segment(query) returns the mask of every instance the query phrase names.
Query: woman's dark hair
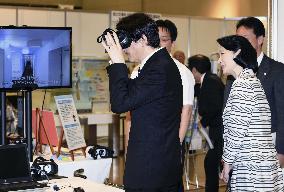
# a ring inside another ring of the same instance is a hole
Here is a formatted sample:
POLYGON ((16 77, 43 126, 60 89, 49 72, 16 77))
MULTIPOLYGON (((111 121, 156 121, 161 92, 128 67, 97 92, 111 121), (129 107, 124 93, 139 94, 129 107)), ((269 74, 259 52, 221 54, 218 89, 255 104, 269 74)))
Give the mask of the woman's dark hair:
POLYGON ((217 39, 217 41, 221 46, 230 51, 237 52, 240 48, 241 50, 241 51, 234 59, 235 62, 242 67, 245 68, 251 69, 256 73, 258 69, 257 59, 257 55, 256 51, 251 44, 247 39, 241 36, 233 35, 229 36, 227 36, 217 39))
POLYGON ((201 54, 197 54, 197 55, 192 56, 188 58, 188 66, 191 71, 192 71, 193 68, 197 68, 196 69, 199 73, 203 74, 207 72, 210 72, 211 70, 211 64, 210 59, 206 56, 201 54))
POLYGON ((148 41, 148 45, 154 48, 156 48, 160 46, 160 41, 159 37, 158 28, 155 22, 152 18, 147 15, 143 13, 135 13, 133 14, 123 18, 117 23, 116 28, 117 30, 121 30, 125 31, 130 35, 131 39, 135 42, 142 38, 142 34, 146 36, 148 41))

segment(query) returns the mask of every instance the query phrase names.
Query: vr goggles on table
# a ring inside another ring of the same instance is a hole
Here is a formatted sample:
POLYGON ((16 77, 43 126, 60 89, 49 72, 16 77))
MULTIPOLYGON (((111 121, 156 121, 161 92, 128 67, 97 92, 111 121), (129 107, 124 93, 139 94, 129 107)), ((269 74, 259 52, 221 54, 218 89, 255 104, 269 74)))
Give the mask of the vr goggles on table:
POLYGON ((88 152, 91 156, 92 157, 95 159, 106 158, 113 158, 114 151, 111 149, 103 146, 97 145, 95 145, 95 146, 89 149, 88 152))
POLYGON ((36 179, 36 180, 45 179, 46 176, 52 176, 57 174, 58 172, 58 166, 54 161, 53 159, 47 160, 42 157, 37 157, 32 164, 31 169, 32 177, 36 179))

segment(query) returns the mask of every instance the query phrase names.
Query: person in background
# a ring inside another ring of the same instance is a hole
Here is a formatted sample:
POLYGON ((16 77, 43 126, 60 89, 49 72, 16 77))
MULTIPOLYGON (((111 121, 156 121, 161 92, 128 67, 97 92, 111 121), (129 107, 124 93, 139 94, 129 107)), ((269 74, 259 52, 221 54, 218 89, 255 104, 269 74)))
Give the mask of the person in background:
MULTIPOLYGON (((236 27, 236 34, 243 37, 247 38, 252 45, 255 49, 257 54, 257 61, 259 68, 257 74, 257 78, 259 78, 266 95, 270 107, 271 113, 271 124, 272 122, 271 132, 275 134, 273 134, 274 138, 276 133, 276 149, 278 154, 278 158, 283 169, 284 166, 284 110, 283 112, 284 106, 284 64, 283 64, 272 59, 265 55, 262 50, 265 36, 265 29, 263 24, 258 18, 252 17, 242 18, 237 24, 236 27)), ((225 99, 228 97, 233 80, 230 80, 226 86, 225 99)))
POLYGON ((7 105, 6 110, 6 129, 7 135, 9 135, 13 134, 17 135, 16 125, 15 120, 16 122, 15 110, 12 104, 13 103, 10 103, 7 99, 6 107, 7 105))
MULTIPOLYGON (((195 96, 198 100, 199 97, 200 89, 200 83, 199 82, 195 82, 194 89, 194 98, 195 96)), ((190 56, 187 61, 187 66, 189 66, 189 62, 190 56)))
POLYGON ((111 110, 115 113, 131 112, 131 129, 129 136, 125 167, 124 182, 126 192, 176 192, 179 186, 182 170, 180 153, 181 149, 179 137, 179 127, 181 119, 182 103, 182 83, 178 68, 165 48, 159 48, 160 41, 159 39, 158 28, 154 20, 144 13, 135 13, 121 19, 116 26, 118 31, 122 31, 127 35, 130 45, 122 49, 116 34, 107 33, 102 44, 111 59, 111 64, 107 68, 109 79, 111 110), (123 55, 123 51, 128 56, 129 61, 140 63, 138 75, 135 79, 128 79, 127 68, 123 55))
MULTIPOLYGON (((185 152, 185 145, 184 140, 190 121, 192 113, 192 109, 194 100, 194 89, 195 81, 193 76, 190 70, 182 63, 178 60, 173 57, 173 59, 177 66, 179 70, 181 76, 183 87, 183 106, 181 115, 181 119, 179 132, 179 136, 182 147, 182 164, 184 164, 185 152)), ((175 44, 176 39, 178 34, 176 25, 171 21, 169 20, 157 20, 156 23, 158 27, 159 31, 160 45, 161 47, 165 47, 170 54, 175 44)), ((183 191, 183 183, 181 178, 181 184, 180 191, 183 191)))
POLYGON ((218 192, 219 186, 219 173, 220 169, 223 146, 223 132, 222 113, 223 103, 224 89, 224 85, 219 77, 215 74, 211 73, 211 63, 208 57, 200 54, 192 56, 188 60, 189 68, 192 72, 196 82, 200 84, 200 91, 198 99, 198 111, 200 118, 200 123, 204 128, 209 127, 209 137, 214 147, 208 150, 204 160, 204 166, 206 178, 205 192, 218 192))
MULTIPOLYGON (((195 81, 193 76, 191 72, 187 67, 177 60, 178 59, 173 58, 174 61, 179 69, 183 85, 183 108, 181 116, 180 131, 179 138, 180 136, 180 142, 184 141, 185 134, 187 130, 189 123, 192 111, 192 107, 194 98, 194 89, 195 81)), ((177 29, 174 23, 169 20, 157 20, 156 23, 158 27, 159 31, 160 45, 161 47, 165 47, 170 54, 174 46, 177 36, 177 29)))
POLYGON ((220 46, 220 55, 219 62, 225 75, 233 75, 236 80, 233 83, 223 114, 224 136, 224 149, 222 159, 224 163, 222 172, 220 178, 229 184, 231 191, 270 191, 279 192, 284 190, 283 185, 283 175, 277 157, 275 147, 272 141, 271 128, 271 114, 269 105, 266 96, 259 79, 257 79, 256 74, 258 68, 256 51, 247 39, 241 36, 234 35, 216 39, 220 46))
POLYGON ((180 63, 185 64, 185 55, 183 51, 178 50, 174 52, 173 57, 174 58, 180 62, 180 63))

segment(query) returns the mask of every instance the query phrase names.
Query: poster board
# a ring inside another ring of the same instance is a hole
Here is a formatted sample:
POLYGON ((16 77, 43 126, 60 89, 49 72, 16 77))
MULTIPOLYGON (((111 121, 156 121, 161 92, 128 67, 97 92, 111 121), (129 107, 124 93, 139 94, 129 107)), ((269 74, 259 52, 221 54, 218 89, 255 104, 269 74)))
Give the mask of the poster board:
POLYGON ((55 96, 55 100, 62 126, 64 131, 68 149, 71 151, 82 148, 86 147, 86 143, 83 134, 79 119, 72 95, 62 95, 60 96, 55 96))
MULTIPOLYGON (((58 146, 58 137, 55 123, 53 111, 49 111, 43 110, 44 111, 40 111, 42 120, 45 130, 49 138, 50 144, 53 146, 58 146)), ((32 126, 33 134, 36 135, 38 130, 36 129, 43 129, 42 124, 38 122, 40 121, 39 120, 36 116, 36 109, 33 109, 32 112, 32 126), (39 124, 39 128, 38 126, 39 124)), ((39 136, 39 137, 41 144, 49 144, 48 141, 48 140, 43 130, 41 130, 39 136)))

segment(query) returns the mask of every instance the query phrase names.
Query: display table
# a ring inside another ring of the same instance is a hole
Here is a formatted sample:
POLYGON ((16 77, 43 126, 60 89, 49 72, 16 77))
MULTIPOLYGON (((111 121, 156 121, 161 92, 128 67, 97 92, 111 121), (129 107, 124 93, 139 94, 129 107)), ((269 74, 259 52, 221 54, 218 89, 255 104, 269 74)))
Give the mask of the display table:
MULTIPOLYGON (((100 125, 107 125, 108 127, 108 147, 109 147, 114 150, 114 152, 113 156, 115 157, 119 154, 120 144, 119 140, 120 134, 120 127, 119 116, 118 114, 108 113, 84 113, 82 114, 78 114, 81 123, 85 128, 85 129, 88 133, 88 137, 84 139, 86 139, 87 145, 92 146, 96 145, 97 143, 97 126, 100 125)), ((58 115, 54 115, 55 123, 56 127, 61 126, 61 123, 58 115)))
POLYGON ((112 160, 111 158, 108 158, 104 159, 96 159, 98 160, 91 159, 87 159, 77 160, 70 162, 59 161, 57 162, 58 166, 58 175, 63 176, 69 177, 73 177, 74 171, 83 168, 84 170, 84 175, 86 175, 88 180, 98 183, 103 183, 105 179, 109 177, 110 168, 111 166, 112 160))
POLYGON ((87 179, 78 178, 72 177, 68 178, 60 179, 53 180, 50 180, 48 185, 50 186, 50 189, 47 189, 46 192, 53 192, 53 186, 56 185, 60 190, 58 191, 63 192, 73 192, 74 190, 74 188, 79 187, 83 188, 85 192, 124 192, 124 190, 109 186, 106 185, 93 182, 87 179))

